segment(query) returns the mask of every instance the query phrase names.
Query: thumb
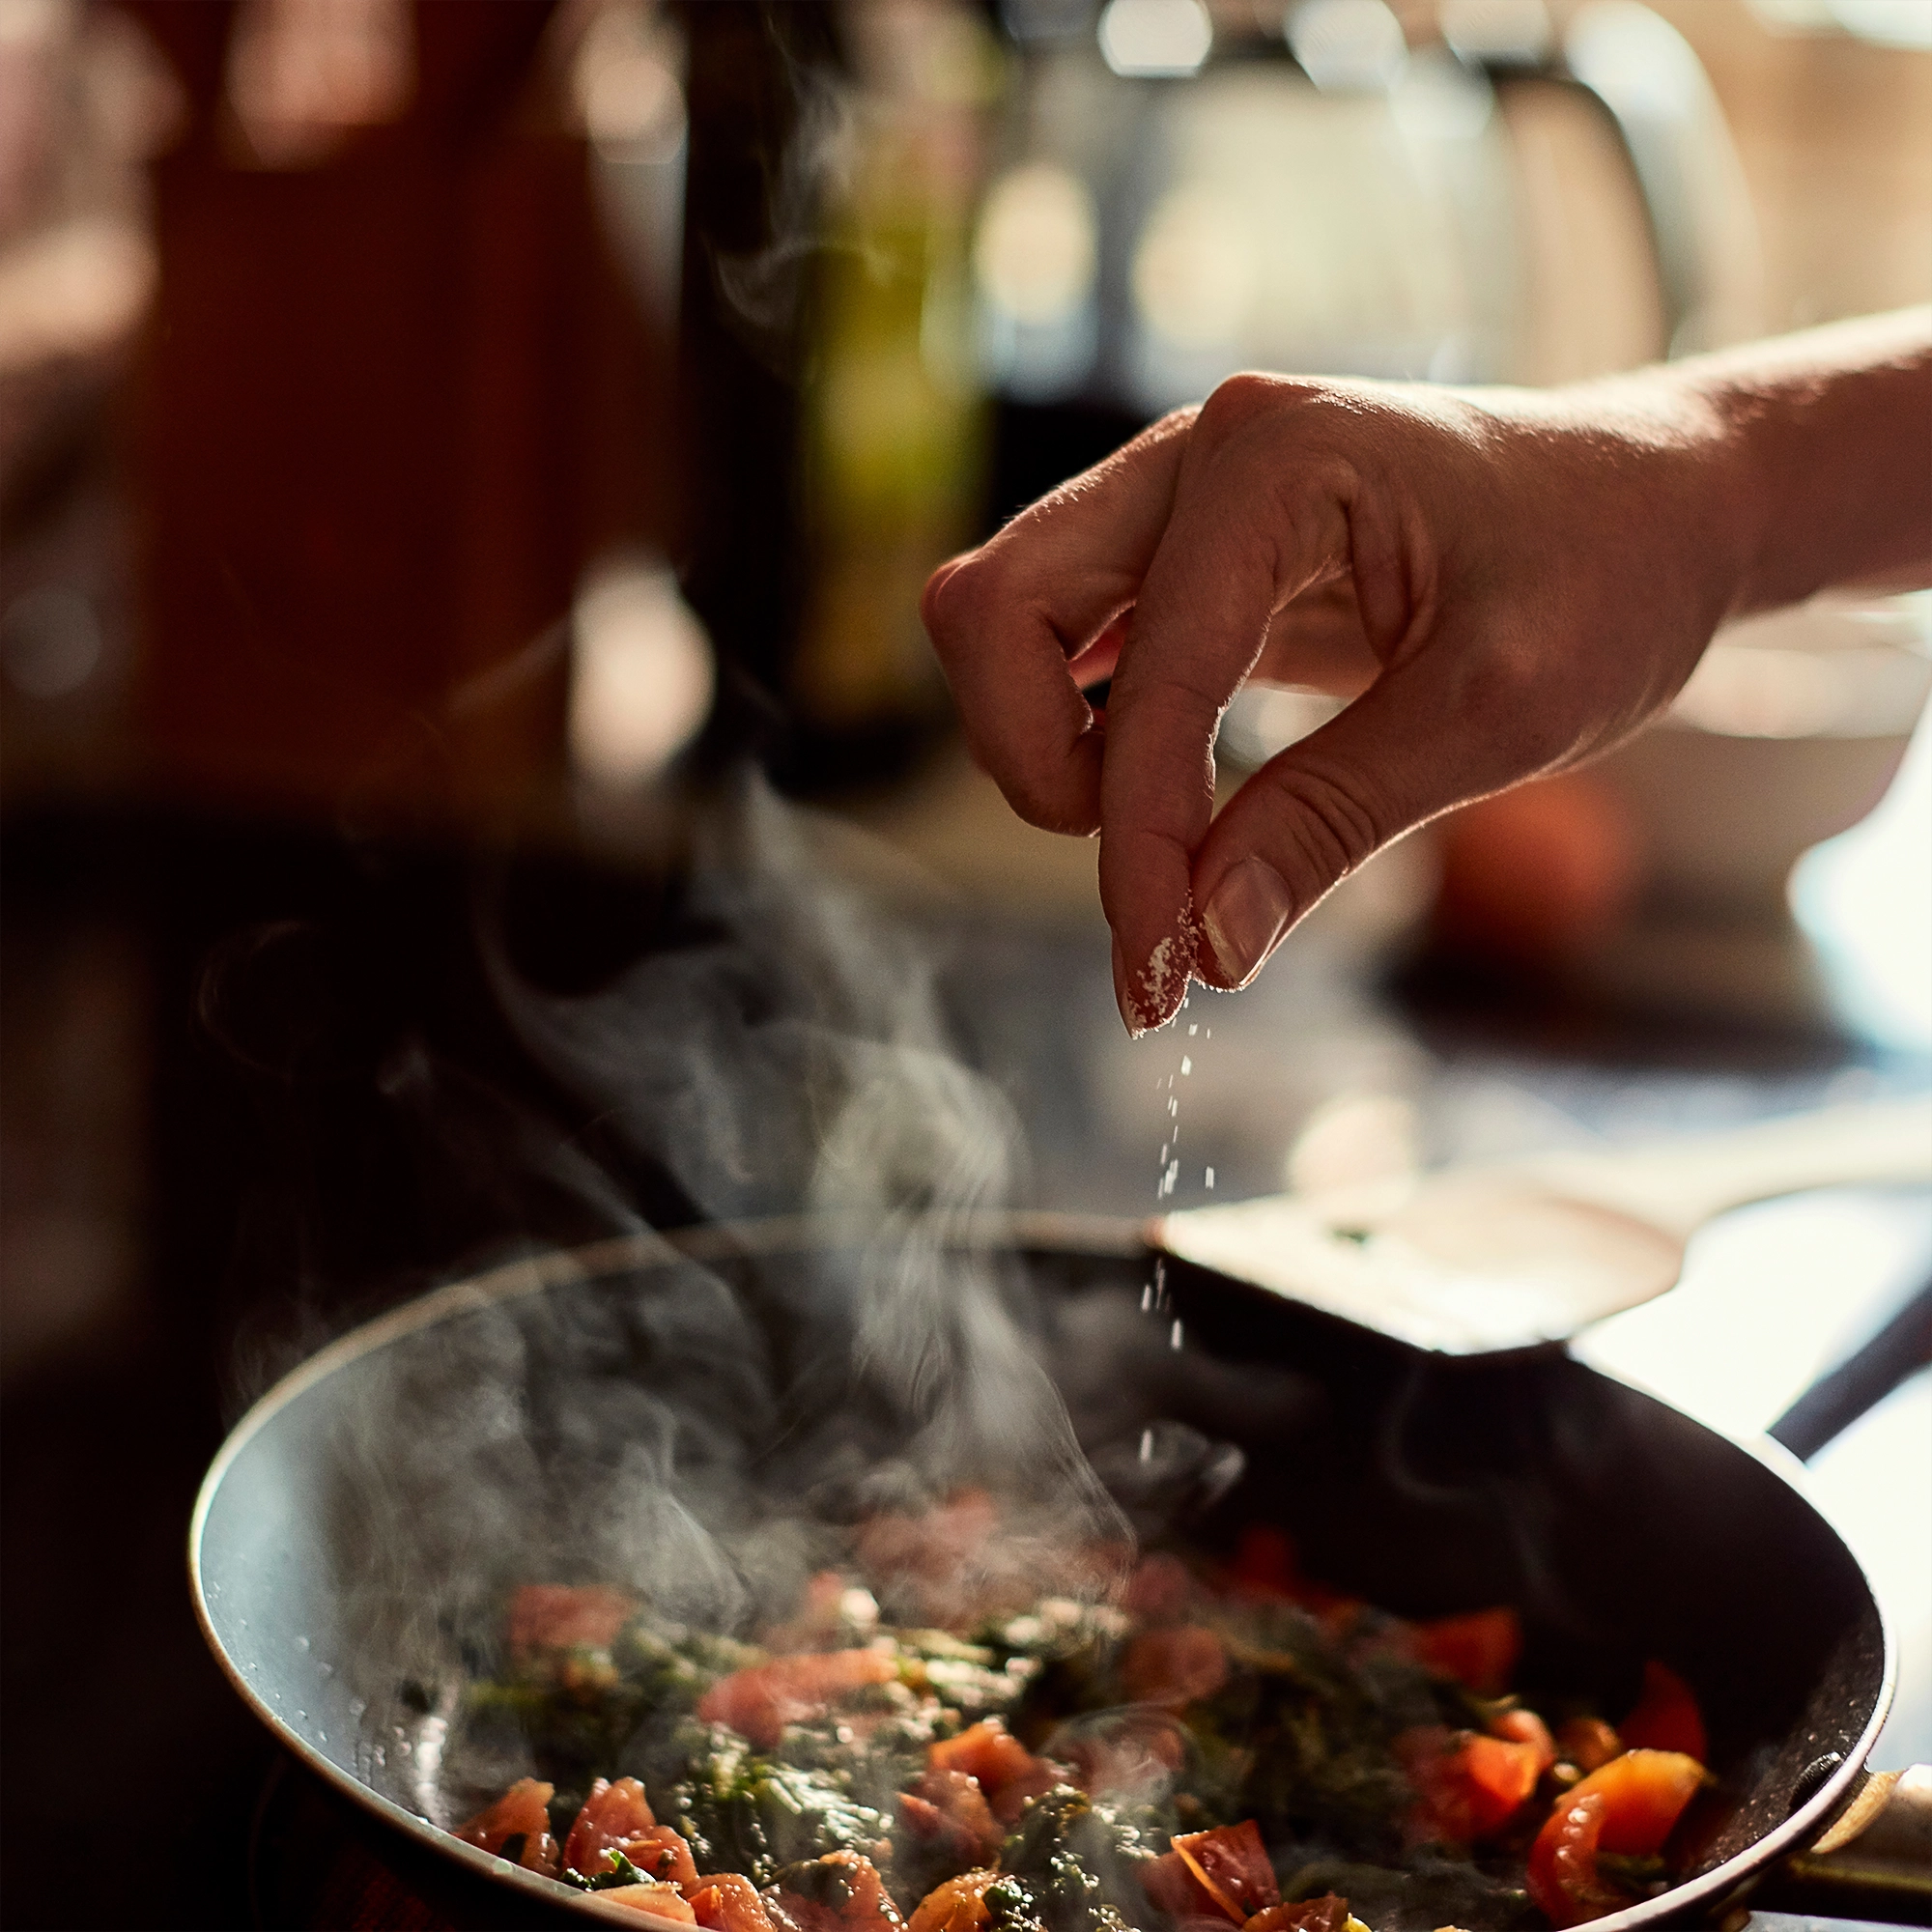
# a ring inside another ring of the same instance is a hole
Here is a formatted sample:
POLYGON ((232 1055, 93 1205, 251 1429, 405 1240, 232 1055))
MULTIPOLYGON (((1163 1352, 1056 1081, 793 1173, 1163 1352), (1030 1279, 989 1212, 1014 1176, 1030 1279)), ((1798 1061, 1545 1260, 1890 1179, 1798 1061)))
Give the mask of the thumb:
POLYGON ((1462 657, 1455 642, 1444 637, 1435 649, 1388 671, 1327 724, 1280 753, 1251 777, 1213 822, 1192 867, 1192 893, 1203 929, 1201 970, 1211 984, 1235 988, 1248 982, 1288 931, 1338 883, 1381 848, 1434 816, 1529 776, 1554 760, 1530 704, 1498 703, 1492 691, 1477 698, 1471 684, 1487 680, 1443 671, 1462 657))

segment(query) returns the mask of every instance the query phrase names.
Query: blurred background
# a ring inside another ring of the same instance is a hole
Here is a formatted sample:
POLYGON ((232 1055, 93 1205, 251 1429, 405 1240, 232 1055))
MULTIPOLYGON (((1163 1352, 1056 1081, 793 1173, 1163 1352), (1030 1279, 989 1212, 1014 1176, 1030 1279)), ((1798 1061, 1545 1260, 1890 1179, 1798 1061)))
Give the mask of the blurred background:
MULTIPOLYGON (((46 1854, 91 1778, 165 1776, 180 1807, 143 1923, 248 1924, 247 1844, 268 1750, 201 1651, 178 1575, 187 1502, 224 1426, 270 1374, 355 1312, 511 1242, 597 1231, 524 1156, 531 1136, 595 1137, 583 1101, 525 1063, 490 991, 492 947, 536 984, 590 991, 662 935, 704 803, 742 767, 862 830, 877 895, 930 938, 965 1054, 1003 1084, 1029 1137, 1029 1202, 1117 1214, 1152 1208, 1175 1040, 1127 1045, 1113 1015, 1090 844, 1030 833, 965 758, 916 610, 930 568, 1156 416, 1239 368, 1548 384, 1932 296, 1932 0, 0 0, 0 1391, 5 1394, 6 1916, 14 1924, 126 1923, 125 1904, 82 1898, 46 1854)), ((1932 1082, 1932 600, 1822 598, 1725 632, 1666 720, 1605 762, 1469 810, 1393 849, 1326 902, 1250 994, 1190 1009, 1185 1161, 1169 1205, 1276 1188, 1352 1118, 1423 1161, 1693 1128, 1932 1082)), ((1733 1215, 1703 1238, 1674 1297, 1598 1330, 1591 1356, 1728 1429, 1760 1430, 1932 1275, 1932 1200, 1844 1190, 1733 1215)), ((1909 1638, 1891 1762, 1932 1751, 1932 1378, 1921 1373, 1816 1464, 1819 1486, 1909 1638)), ((1218 753, 1228 785, 1329 714, 1313 694, 1254 686, 1230 708, 1218 753)))

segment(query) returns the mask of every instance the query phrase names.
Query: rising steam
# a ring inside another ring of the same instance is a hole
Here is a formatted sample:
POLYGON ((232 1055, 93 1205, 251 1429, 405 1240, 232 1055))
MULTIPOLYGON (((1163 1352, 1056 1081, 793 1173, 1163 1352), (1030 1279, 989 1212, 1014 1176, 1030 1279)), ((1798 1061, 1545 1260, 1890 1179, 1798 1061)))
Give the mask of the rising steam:
POLYGON ((523 981, 498 947, 488 948, 494 990, 527 1052, 592 1111, 624 1159, 667 1172, 704 1221, 724 1225, 718 1258, 700 1262, 657 1239, 581 1148, 563 1149, 553 1183, 578 1189, 628 1243, 622 1263, 543 1294, 509 1296, 366 1360, 330 1449, 342 1478, 330 1502, 358 1655, 380 1660, 366 1688, 372 1709, 389 1704, 397 1672, 452 1687, 495 1638, 504 1592, 523 1581, 595 1581, 632 1590, 664 1616, 728 1633, 789 1615, 812 1573, 848 1558, 857 1535, 884 1597, 936 1618, 957 1604, 1028 1603, 1047 1584, 1096 1597, 1114 1589, 1132 1545, 1127 1522, 1086 1460, 1045 1366, 1018 1262, 974 1232, 1007 1199, 1019 1141, 1002 1095, 950 1054, 929 958, 853 881, 841 836, 746 781, 697 837, 673 943, 648 954, 593 996, 557 996, 523 981), (837 1225, 831 1241, 768 1256, 730 1229, 782 1214, 837 1225), (935 1574, 929 1520, 951 1523, 944 1577, 935 1574))

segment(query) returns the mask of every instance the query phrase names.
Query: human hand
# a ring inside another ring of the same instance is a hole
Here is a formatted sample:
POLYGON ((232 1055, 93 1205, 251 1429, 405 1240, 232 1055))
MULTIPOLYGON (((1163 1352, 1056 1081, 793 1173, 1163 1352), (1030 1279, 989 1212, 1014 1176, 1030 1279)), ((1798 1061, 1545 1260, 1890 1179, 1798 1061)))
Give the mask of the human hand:
POLYGON ((1194 976, 1221 988, 1245 984, 1295 920, 1378 849, 1448 808, 1605 751, 1670 701, 1734 598, 1744 564, 1715 412, 1678 392, 1631 383, 1584 392, 1481 392, 1241 376, 1222 384, 1201 409, 1173 414, 933 577, 924 601, 925 621, 961 708, 970 746, 1024 818, 1052 830, 1101 835, 1100 878, 1122 1013, 1135 1033, 1168 1020, 1194 976), (1268 762, 1214 818, 1213 735, 1230 696, 1255 674, 1351 696, 1337 718, 1268 762), (1080 693, 1112 670, 1104 715, 1080 693))

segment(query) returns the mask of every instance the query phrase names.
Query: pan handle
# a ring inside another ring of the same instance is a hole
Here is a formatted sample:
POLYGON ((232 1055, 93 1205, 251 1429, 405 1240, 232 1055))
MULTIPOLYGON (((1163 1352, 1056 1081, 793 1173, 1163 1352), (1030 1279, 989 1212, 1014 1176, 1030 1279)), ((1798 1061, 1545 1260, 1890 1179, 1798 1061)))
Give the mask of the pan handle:
POLYGON ((1870 1774, 1847 1806, 1809 1850, 1791 1857, 1750 1898, 1753 1909, 1897 1923, 1932 1925, 1932 1766, 1919 1764, 1903 1771, 1870 1774))
POLYGON ((1769 1430, 1772 1437, 1806 1463, 1851 1424, 1932 1360, 1932 1282, 1928 1282, 1888 1323, 1846 1361, 1812 1384, 1769 1430))
MULTIPOLYGON (((1751 1896, 1753 1907, 1826 1917, 1932 1925, 1932 1765, 1916 1765, 1903 1772, 1869 1773, 1847 1805, 1809 1849, 1789 1858, 1751 1896)), ((1932 1283, 1926 1284, 1884 1327, 1842 1364, 1823 1377, 1790 1406, 1768 1433, 1793 1453, 1807 1462, 1852 1423, 1932 1361, 1932 1283)), ((1821 1778, 1836 1769, 1837 1760, 1822 1760, 1817 1770, 1821 1778)))

